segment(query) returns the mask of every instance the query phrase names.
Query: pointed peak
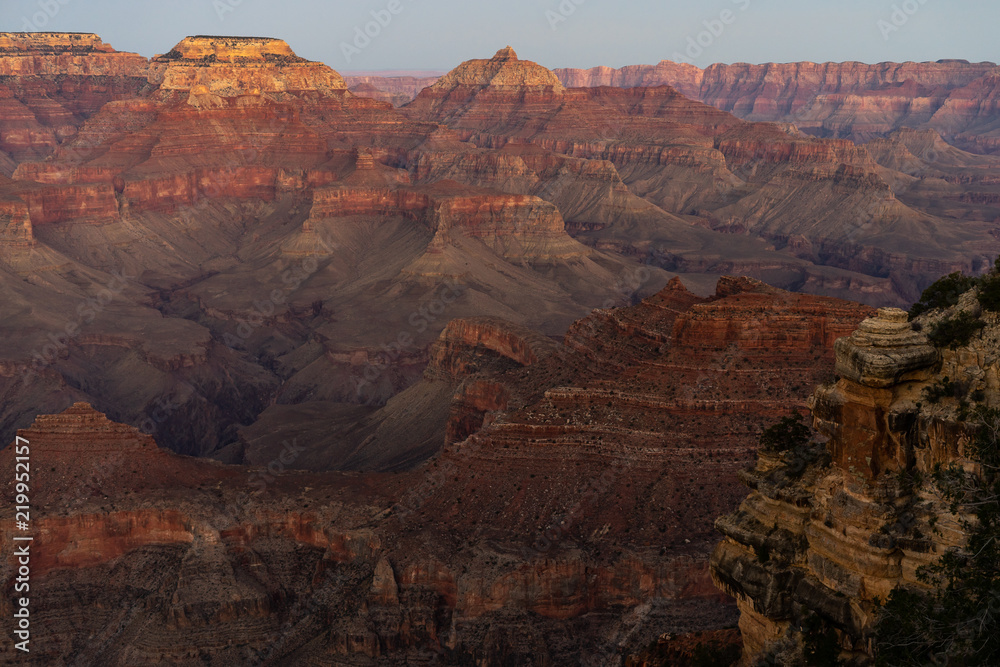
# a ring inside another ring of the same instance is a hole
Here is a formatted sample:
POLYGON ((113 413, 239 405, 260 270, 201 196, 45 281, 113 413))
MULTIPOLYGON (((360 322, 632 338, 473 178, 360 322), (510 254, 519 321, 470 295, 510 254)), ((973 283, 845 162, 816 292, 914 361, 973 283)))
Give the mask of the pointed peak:
POLYGON ((509 45, 501 49, 497 52, 491 60, 518 60, 517 54, 510 45, 509 45))
POLYGON ((431 90, 449 90, 458 86, 472 86, 511 90, 529 88, 550 88, 553 92, 562 93, 565 89, 553 72, 534 62, 526 60, 520 60, 512 48, 507 46, 490 59, 475 59, 464 62, 432 85, 431 90))
POLYGON ((92 415, 95 414, 103 416, 103 414, 94 409, 90 403, 84 402, 76 402, 71 407, 66 409, 63 414, 73 414, 77 415, 84 414, 92 415))

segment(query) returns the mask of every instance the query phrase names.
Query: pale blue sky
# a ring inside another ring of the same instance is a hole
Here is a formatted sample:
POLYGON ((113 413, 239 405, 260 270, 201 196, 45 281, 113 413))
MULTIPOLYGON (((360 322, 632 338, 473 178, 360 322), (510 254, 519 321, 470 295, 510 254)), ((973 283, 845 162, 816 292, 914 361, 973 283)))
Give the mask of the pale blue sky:
POLYGON ((717 0, 698 2, 671 0, 356 0, 351 2, 309 0, 0 0, 0 29, 18 31, 26 29, 95 32, 116 48, 148 55, 165 52, 188 34, 262 35, 285 39, 300 56, 325 62, 336 70, 399 69, 449 69, 466 59, 489 56, 508 43, 523 57, 552 68, 651 63, 684 56, 700 67, 716 62, 859 61, 870 62, 964 58, 972 61, 999 60, 995 27, 1000 23, 1000 2, 981 0, 717 0), (381 15, 384 25, 367 25, 369 32, 378 34, 367 43, 355 33, 377 18, 371 12, 381 15))

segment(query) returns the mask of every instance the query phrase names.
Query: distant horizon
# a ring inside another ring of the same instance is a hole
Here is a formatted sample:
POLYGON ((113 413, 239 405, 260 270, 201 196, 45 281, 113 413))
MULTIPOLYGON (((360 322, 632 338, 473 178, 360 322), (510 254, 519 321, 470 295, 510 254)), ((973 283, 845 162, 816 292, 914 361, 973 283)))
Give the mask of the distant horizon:
MULTIPOLYGON (((942 64, 950 62, 956 62, 971 65, 986 65, 999 66, 993 61, 980 61, 974 62, 966 59, 950 58, 942 58, 934 61, 915 61, 911 60, 870 62, 849 60, 841 61, 783 61, 753 62, 747 61, 717 62, 702 66, 694 66, 704 70, 717 65, 722 66, 749 65, 753 66, 809 63, 818 65, 833 64, 850 64, 854 63, 871 66, 885 64, 942 64)), ((395 76, 422 76, 446 75, 452 69, 436 70, 409 70, 397 68, 374 70, 335 70, 344 76, 390 76, 393 72, 395 76)), ((677 62, 663 59, 656 63, 633 63, 619 67, 615 67, 604 65, 595 65, 588 67, 549 67, 542 63, 537 63, 551 70, 561 70, 570 69, 587 70, 605 67, 612 69, 621 69, 625 67, 632 67, 655 66, 663 62, 677 62)), ((483 59, 489 57, 477 57, 464 59, 461 63, 471 59, 483 59)))
MULTIPOLYGON (((927 60, 919 61, 909 60, 869 62, 856 60, 826 61, 799 60, 754 62, 750 61, 715 62, 702 66, 692 65, 703 70, 719 65, 723 66, 750 65, 754 66, 808 63, 818 65, 855 63, 864 65, 901 64, 911 63, 920 64, 942 64, 952 62, 973 65, 997 65, 996 61, 973 61, 963 58, 940 58, 936 60, 927 60)), ((444 69, 391 67, 376 69, 339 69, 323 61, 317 61, 333 69, 343 76, 355 77, 368 76, 425 78, 445 75, 465 61, 479 59, 489 59, 493 54, 472 56, 456 62, 453 67, 444 69)), ((149 59, 169 52, 170 48, 148 56, 140 52, 122 50, 99 33, 70 30, 41 30, 37 31, 0 31, 0 34, 47 34, 96 35, 104 43, 121 52, 135 53, 149 59)), ((192 34, 183 36, 173 43, 172 48, 187 38, 267 39, 285 42, 298 55, 295 44, 279 36, 269 35, 192 34)), ((542 62, 537 63, 550 70, 565 69, 587 70, 602 67, 611 68, 655 66, 663 62, 671 62, 677 64, 690 64, 663 58, 656 62, 629 63, 618 67, 606 65, 551 67, 542 62)), ((519 60, 531 60, 528 58, 522 58, 518 55, 519 60)), ((509 45, 517 52, 517 46, 509 45)))
POLYGON ((1000 57, 991 28, 1000 20, 1000 5, 976 0, 953 0, 947 4, 928 0, 844 0, 836 5, 779 0, 722 0, 696 6, 676 1, 631 0, 614 4, 603 0, 511 0, 507 3, 470 3, 457 0, 365 0, 353 3, 312 0, 176 0, 169 4, 147 0, 5 0, 0 7, 0 25, 10 31, 94 33, 118 50, 138 53, 148 58, 167 51, 187 35, 275 35, 287 42, 300 57, 325 63, 339 72, 448 71, 469 58, 487 58, 509 42, 524 60, 535 61, 551 69, 609 67, 659 63, 663 60, 689 63, 703 69, 713 64, 936 62, 943 59, 995 64, 1000 57))

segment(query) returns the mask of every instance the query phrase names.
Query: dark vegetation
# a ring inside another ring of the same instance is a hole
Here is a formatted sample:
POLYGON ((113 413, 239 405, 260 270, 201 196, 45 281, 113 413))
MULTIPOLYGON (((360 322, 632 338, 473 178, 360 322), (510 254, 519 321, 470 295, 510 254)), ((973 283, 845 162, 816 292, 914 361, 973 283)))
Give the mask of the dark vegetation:
POLYGON ((780 454, 784 465, 777 468, 769 475, 769 481, 780 487, 785 487, 799 480, 810 466, 825 467, 831 459, 825 444, 816 440, 810 427, 803 423, 802 416, 796 413, 792 416, 783 418, 763 431, 759 439, 759 446, 762 451, 773 454, 780 454))
POLYGON ((933 587, 931 593, 897 587, 883 607, 876 631, 877 665, 1000 665, 1000 409, 979 407, 971 417, 977 433, 970 446, 970 458, 981 464, 979 472, 969 472, 956 465, 935 469, 933 480, 953 513, 973 517, 960 521, 969 538, 965 548, 950 550, 932 565, 921 569, 917 574, 921 581, 933 587))
POLYGON ((929 340, 937 347, 948 347, 953 350, 969 343, 973 336, 984 327, 985 323, 972 313, 963 311, 955 316, 943 319, 934 326, 928 336, 929 340))
POLYGON ((801 414, 797 413, 793 416, 783 418, 763 431, 759 439, 760 448, 771 453, 781 453, 790 451, 803 446, 808 442, 811 436, 811 430, 803 423, 801 414))
MULTIPOLYGON (((982 311, 993 312, 1000 312, 1000 256, 994 263, 994 269, 981 277, 972 277, 956 272, 943 277, 925 289, 920 298, 909 310, 910 320, 923 313, 938 309, 945 309, 957 305, 960 297, 971 289, 975 289, 979 307, 982 311)), ((985 325, 979 317, 979 313, 965 311, 945 318, 934 325, 927 335, 934 346, 955 349, 968 343, 985 325)), ((914 328, 920 331, 919 323, 915 323, 914 328)))
POLYGON ((914 304, 909 311, 910 319, 930 310, 947 308, 957 304, 959 297, 976 285, 976 278, 965 276, 958 271, 943 277, 924 290, 919 301, 914 304))

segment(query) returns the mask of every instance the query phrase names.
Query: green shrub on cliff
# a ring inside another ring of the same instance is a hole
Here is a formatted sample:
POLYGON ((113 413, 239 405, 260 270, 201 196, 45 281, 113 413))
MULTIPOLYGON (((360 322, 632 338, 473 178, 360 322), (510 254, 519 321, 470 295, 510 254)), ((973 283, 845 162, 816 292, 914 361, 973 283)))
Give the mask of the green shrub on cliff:
POLYGON ((978 292, 977 297, 980 304, 984 310, 992 312, 1000 311, 1000 274, 994 272, 982 277, 978 283, 978 292))
POLYGON ((802 421, 802 416, 797 413, 790 417, 784 417, 778 422, 764 430, 759 439, 759 447, 768 453, 782 453, 800 448, 809 442, 811 435, 811 431, 802 421))
POLYGON ((933 588, 931 593, 902 589, 894 590, 881 611, 875 634, 876 664, 889 666, 920 665, 1000 665, 1000 410, 981 408, 975 412, 976 436, 970 446, 970 457, 981 464, 981 474, 969 473, 957 465, 937 469, 934 478, 940 493, 950 504, 950 511, 973 515, 974 519, 961 522, 969 540, 964 548, 950 550, 935 563, 918 571, 918 577, 933 588))
POLYGON ((992 270, 983 276, 975 277, 966 276, 959 272, 955 272, 942 277, 924 290, 920 298, 908 311, 911 320, 923 313, 936 309, 948 308, 957 304, 960 296, 973 288, 977 288, 977 299, 984 310, 992 312, 1000 312, 1000 257, 998 257, 992 270))
POLYGON ((979 332, 985 326, 984 322, 969 312, 964 311, 955 316, 943 319, 934 326, 928 337, 932 344, 938 347, 948 347, 955 349, 967 344, 975 333, 979 332))
POLYGON ((930 310, 950 307, 957 304, 960 296, 976 285, 976 278, 966 276, 959 272, 955 272, 941 278, 924 290, 919 301, 913 304, 909 312, 910 319, 930 310))

